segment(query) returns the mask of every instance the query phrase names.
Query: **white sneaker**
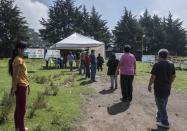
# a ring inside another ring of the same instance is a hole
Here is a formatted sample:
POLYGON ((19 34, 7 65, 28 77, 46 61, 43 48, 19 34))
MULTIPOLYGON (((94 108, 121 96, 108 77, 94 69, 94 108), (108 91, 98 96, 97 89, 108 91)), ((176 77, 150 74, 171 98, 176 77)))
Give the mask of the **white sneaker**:
POLYGON ((157 122, 157 126, 164 128, 169 129, 169 125, 166 125, 161 122, 157 122))
MULTIPOLYGON (((28 131, 28 129, 29 128, 25 127, 25 131, 28 131)), ((16 131, 21 131, 18 129, 16 129, 16 131)))

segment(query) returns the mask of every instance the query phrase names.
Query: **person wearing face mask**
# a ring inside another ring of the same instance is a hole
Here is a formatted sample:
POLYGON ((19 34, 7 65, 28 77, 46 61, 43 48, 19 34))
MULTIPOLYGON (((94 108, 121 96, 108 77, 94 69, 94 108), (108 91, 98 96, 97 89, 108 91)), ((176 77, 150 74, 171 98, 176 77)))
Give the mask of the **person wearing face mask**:
POLYGON ((25 127, 24 122, 24 118, 26 111, 26 98, 30 91, 29 84, 27 69, 27 67, 23 57, 24 57, 24 49, 26 49, 26 43, 22 41, 17 41, 17 43, 15 48, 13 51, 11 59, 9 61, 9 73, 12 78, 12 86, 10 94, 16 96, 16 106, 14 116, 15 125, 16 131, 26 131, 29 129, 25 127))

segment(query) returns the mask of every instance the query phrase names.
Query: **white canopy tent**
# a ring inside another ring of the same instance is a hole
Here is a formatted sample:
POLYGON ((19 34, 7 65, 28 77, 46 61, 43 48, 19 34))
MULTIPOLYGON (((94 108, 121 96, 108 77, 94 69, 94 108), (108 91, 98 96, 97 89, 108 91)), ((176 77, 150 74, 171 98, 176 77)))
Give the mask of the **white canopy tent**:
POLYGON ((66 38, 58 42, 50 47, 51 49, 60 50, 64 50, 62 49, 69 50, 89 50, 89 51, 93 49, 96 51, 96 54, 100 53, 105 59, 105 46, 103 42, 97 41, 88 37, 82 35, 77 33, 75 33, 66 38))
POLYGON ((66 38, 58 42, 50 47, 50 48, 55 49, 68 49, 72 50, 83 49, 87 49, 95 47, 98 47, 104 45, 104 43, 100 42, 90 38, 77 33, 75 33, 66 38))

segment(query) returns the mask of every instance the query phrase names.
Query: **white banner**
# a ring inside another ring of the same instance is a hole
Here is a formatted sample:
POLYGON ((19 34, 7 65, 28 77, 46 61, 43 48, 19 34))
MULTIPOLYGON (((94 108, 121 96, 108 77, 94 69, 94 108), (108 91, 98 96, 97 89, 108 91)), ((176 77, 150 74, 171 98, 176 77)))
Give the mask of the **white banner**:
POLYGON ((60 52, 60 50, 47 50, 47 52, 45 56, 47 58, 60 58, 61 57, 60 52))
POLYGON ((25 53, 27 54, 28 58, 44 58, 44 49, 37 49, 30 48, 26 49, 25 53))
POLYGON ((142 62, 146 62, 155 63, 156 59, 155 60, 155 55, 143 55, 142 58, 142 62))
POLYGON ((120 60, 121 58, 124 53, 115 53, 116 59, 120 60))

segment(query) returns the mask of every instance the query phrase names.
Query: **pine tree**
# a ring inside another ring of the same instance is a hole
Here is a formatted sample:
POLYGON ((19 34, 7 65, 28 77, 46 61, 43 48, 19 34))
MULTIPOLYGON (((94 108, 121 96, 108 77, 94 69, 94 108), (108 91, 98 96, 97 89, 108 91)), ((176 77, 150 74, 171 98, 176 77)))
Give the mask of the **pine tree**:
POLYGON ((109 30, 106 24, 108 23, 100 17, 103 17, 100 15, 99 14, 96 10, 94 6, 93 5, 92 9, 89 22, 89 35, 94 37, 94 39, 104 42, 106 44, 108 44, 110 42, 111 34, 109 31, 109 30))
POLYGON ((141 25, 143 29, 143 35, 146 37, 142 40, 144 40, 143 44, 144 42, 143 48, 144 46, 144 51, 145 53, 149 53, 150 52, 149 48, 150 49, 152 45, 150 44, 153 44, 154 31, 153 28, 154 28, 153 24, 153 20, 151 15, 150 15, 148 10, 146 9, 144 13, 143 12, 143 16, 140 16, 139 22, 141 25))
POLYGON ((156 53, 161 47, 162 49, 162 47, 164 43, 165 38, 165 34, 162 24, 163 26, 162 20, 158 15, 154 15, 152 19, 152 24, 153 24, 152 28, 152 32, 150 42, 148 47, 148 51, 149 55, 151 53, 156 53))
POLYGON ((56 1, 55 1, 53 6, 49 9, 49 19, 46 20, 42 18, 41 23, 44 27, 44 29, 40 29, 40 33, 43 39, 51 43, 52 44, 57 42, 64 38, 65 38, 71 34, 76 30, 77 32, 77 29, 75 29, 75 24, 76 18, 74 18, 75 14, 75 11, 79 12, 79 9, 76 9, 74 5, 74 1, 72 0, 65 0, 67 1, 62 0, 58 0, 56 1))
POLYGON ((171 51, 176 53, 180 55, 184 55, 185 53, 185 46, 187 43, 186 35, 186 31, 182 26, 183 22, 178 19, 173 19, 173 17, 170 11, 168 17, 166 20, 166 35, 167 33, 165 40, 166 38, 165 48, 169 49, 171 51))
POLYGON ((0 57, 7 57, 11 55, 11 52, 15 45, 15 41, 16 39, 27 40, 27 28, 28 30, 27 24, 24 17, 21 16, 21 13, 18 7, 16 6, 14 6, 14 1, 12 0, 1 0, 0 3, 0 57))
POLYGON ((115 43, 119 48, 117 49, 121 49, 122 52, 124 45, 129 44, 127 45, 131 45, 134 49, 135 50, 141 49, 141 41, 142 29, 137 20, 135 16, 133 16, 133 14, 125 8, 124 13, 123 17, 122 15, 120 22, 119 20, 114 30, 113 31, 114 39, 115 43))
POLYGON ((91 34, 90 23, 90 18, 89 13, 86 8, 84 4, 82 12, 83 21, 82 22, 83 35, 89 36, 91 34))

